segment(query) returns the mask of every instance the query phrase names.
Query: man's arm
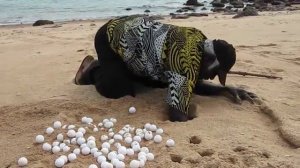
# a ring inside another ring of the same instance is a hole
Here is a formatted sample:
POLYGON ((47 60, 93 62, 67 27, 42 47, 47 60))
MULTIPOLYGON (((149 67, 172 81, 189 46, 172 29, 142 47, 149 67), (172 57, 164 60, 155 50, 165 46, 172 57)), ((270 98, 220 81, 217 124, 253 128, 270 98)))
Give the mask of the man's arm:
POLYGON ((232 98, 235 103, 241 103, 242 100, 246 100, 252 102, 253 104, 254 99, 258 97, 253 93, 247 91, 243 89, 239 88, 232 87, 226 86, 217 85, 207 81, 202 80, 198 80, 195 87, 194 92, 195 94, 202 95, 212 96, 215 95, 225 95, 223 96, 229 95, 231 99, 232 98))

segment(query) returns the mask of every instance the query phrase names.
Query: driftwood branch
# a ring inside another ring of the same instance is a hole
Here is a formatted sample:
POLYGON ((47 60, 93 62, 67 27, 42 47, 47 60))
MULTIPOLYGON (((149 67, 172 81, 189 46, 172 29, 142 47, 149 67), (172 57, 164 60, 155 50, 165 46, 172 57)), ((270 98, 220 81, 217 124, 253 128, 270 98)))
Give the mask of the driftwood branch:
POLYGON ((275 76, 271 75, 265 75, 261 74, 251 73, 239 71, 230 71, 227 73, 231 74, 235 74, 245 76, 250 76, 265 77, 271 79, 282 79, 282 77, 275 76))

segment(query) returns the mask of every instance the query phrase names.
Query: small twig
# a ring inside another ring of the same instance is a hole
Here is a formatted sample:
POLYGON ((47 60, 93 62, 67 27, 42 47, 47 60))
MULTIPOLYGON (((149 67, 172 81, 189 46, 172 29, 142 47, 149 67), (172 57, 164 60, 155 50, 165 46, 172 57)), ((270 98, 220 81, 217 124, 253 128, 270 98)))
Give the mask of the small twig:
POLYGON ((275 76, 271 75, 265 75, 261 74, 251 73, 239 71, 230 71, 227 73, 232 74, 236 74, 245 76, 247 76, 245 75, 250 76, 265 77, 271 79, 282 79, 282 77, 275 76))

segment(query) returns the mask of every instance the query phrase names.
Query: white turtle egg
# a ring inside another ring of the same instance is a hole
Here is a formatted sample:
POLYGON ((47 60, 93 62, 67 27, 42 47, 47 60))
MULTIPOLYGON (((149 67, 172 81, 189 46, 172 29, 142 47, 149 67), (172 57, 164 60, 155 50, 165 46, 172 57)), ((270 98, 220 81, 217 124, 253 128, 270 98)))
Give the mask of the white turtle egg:
POLYGON ((90 154, 90 148, 89 147, 85 147, 81 149, 81 153, 84 155, 86 155, 90 154))
POLYGON ((113 132, 113 128, 110 128, 109 130, 108 128, 108 132, 113 132))
POLYGON ((118 134, 123 135, 125 134, 125 131, 124 130, 120 130, 118 133, 118 134))
POLYGON ((146 147, 142 147, 140 150, 140 151, 145 153, 145 154, 149 153, 149 149, 146 147))
POLYGON ((59 146, 60 142, 56 141, 55 140, 52 144, 53 148, 55 146, 59 146))
POLYGON ((35 139, 36 143, 43 143, 44 141, 44 136, 42 135, 37 135, 35 139))
POLYGON ((80 149, 79 148, 75 148, 73 151, 74 154, 79 155, 80 153, 80 149))
POLYGON ((97 127, 95 127, 94 129, 93 127, 93 132, 98 132, 99 131, 97 127))
POLYGON ((146 130, 150 130, 151 124, 150 123, 146 123, 144 126, 144 127, 146 130))
POLYGON ((139 142, 135 141, 134 140, 131 144, 131 147, 136 146, 140 146, 139 142))
POLYGON ((59 167, 63 167, 65 163, 65 162, 64 158, 60 157, 59 158, 55 160, 55 166, 61 168, 59 167))
POLYGON ((117 162, 115 166, 117 167, 115 168, 125 168, 125 163, 122 161, 118 161, 120 162, 117 162))
POLYGON ((64 139, 63 133, 62 135, 61 133, 57 135, 57 140, 60 142, 62 142, 64 139))
POLYGON ((140 162, 137 160, 132 160, 130 163, 130 168, 139 168, 140 162))
POLYGON ((134 136, 133 139, 134 141, 141 142, 141 140, 142 140, 140 136, 134 136))
POLYGON ((64 140, 63 143, 66 143, 64 144, 69 145, 71 141, 68 139, 64 140))
POLYGON ((76 138, 72 138, 70 143, 73 145, 76 145, 77 143, 77 142, 76 138))
POLYGON ((51 151, 52 147, 49 143, 44 143, 42 147, 43 150, 46 151, 51 151))
POLYGON ((55 146, 52 148, 52 153, 56 154, 56 153, 60 152, 61 149, 59 148, 61 147, 55 146))
POLYGON ((98 127, 102 127, 103 125, 103 123, 101 121, 98 125, 98 127))
POLYGON ((68 156, 69 163, 70 162, 71 162, 77 159, 77 158, 76 154, 72 153, 71 152, 68 156))
POLYGON ((69 146, 65 146, 63 149, 63 152, 67 152, 71 149, 70 148, 69 146))
POLYGON ((130 128, 126 127, 125 127, 121 129, 125 131, 125 133, 129 133, 130 132, 130 128))
POLYGON ((115 167, 117 163, 118 162, 120 161, 116 158, 113 158, 111 161, 111 162, 115 167))
POLYGON ((71 129, 72 130, 68 130, 67 135, 69 138, 72 138, 76 136, 76 132, 75 131, 71 129))
POLYGON ((87 168, 98 168, 98 166, 94 164, 92 164, 87 168))
POLYGON ((46 129, 46 133, 49 135, 53 133, 54 131, 55 130, 51 127, 49 127, 46 129))
POLYGON ((154 124, 153 123, 150 127, 150 131, 156 131, 157 130, 157 126, 154 124))
POLYGON ((105 161, 101 163, 101 168, 113 168, 113 165, 110 163, 105 161))
POLYGON ((59 145, 60 149, 62 149, 67 145, 64 143, 62 143, 59 145))
POLYGON ((76 133, 76 138, 83 137, 83 133, 79 131, 77 132, 76 133))
POLYGON ((117 153, 114 151, 110 152, 109 152, 107 156, 108 159, 111 160, 115 158, 117 158, 117 153))
POLYGON ((139 161, 143 160, 145 163, 147 160, 146 155, 140 155, 139 157, 138 155, 138 160, 141 160, 139 161))
POLYGON ((115 134, 114 137, 115 140, 118 141, 122 141, 123 139, 123 137, 119 134, 115 134))
POLYGON ((124 138, 128 137, 132 137, 131 133, 127 132, 129 133, 125 133, 123 136, 124 138))
POLYGON ((114 139, 110 139, 108 142, 110 144, 112 144, 116 141, 114 139))
POLYGON ((136 134, 141 133, 143 133, 143 129, 139 128, 135 130, 135 132, 136 134))
POLYGON ((93 119, 91 118, 87 118, 86 120, 86 124, 91 124, 93 121, 93 119))
POLYGON ((162 139, 161 135, 155 135, 154 137, 154 141, 155 143, 159 143, 163 140, 162 139))
POLYGON ((68 160, 67 156, 63 155, 61 155, 60 158, 63 158, 65 163, 69 162, 68 161, 68 160))
POLYGON ((163 132, 164 132, 162 128, 158 128, 156 131, 156 134, 163 134, 163 132))
POLYGON ((106 148, 109 149, 110 147, 110 143, 106 142, 104 142, 101 146, 102 148, 106 148))
POLYGON ((105 161, 106 161, 106 157, 102 155, 97 157, 97 162, 100 164, 105 161))
POLYGON ((109 132, 108 136, 111 137, 115 136, 114 135, 114 132, 109 132))
POLYGON ((138 145, 136 145, 131 148, 136 152, 140 151, 140 146, 138 145))
POLYGON ((126 155, 127 151, 126 147, 122 146, 118 148, 118 153, 121 154, 126 155))
POLYGON ((121 161, 124 161, 126 153, 125 151, 125 154, 118 153, 120 154, 117 155, 117 159, 121 161))
POLYGON ((60 121, 56 121, 53 123, 53 127, 56 129, 61 128, 62 124, 60 121))
POLYGON ((109 149, 107 148, 103 148, 102 147, 101 152, 105 155, 109 153, 109 149))
POLYGON ((97 147, 96 146, 96 145, 95 141, 91 140, 90 139, 87 143, 87 146, 92 149, 93 148, 97 147))
POLYGON ((113 125, 113 122, 109 121, 104 123, 104 127, 108 129, 113 127, 114 123, 113 125))
POLYGON ((132 140, 133 141, 131 137, 126 137, 125 139, 125 143, 130 144, 131 144, 132 140))
POLYGON ((98 152, 98 148, 94 147, 96 148, 92 148, 91 150, 91 154, 95 154, 93 153, 98 152))
POLYGON ((104 124, 105 123, 111 121, 108 119, 103 119, 102 123, 104 124))
POLYGON ((117 149, 122 146, 119 142, 115 143, 114 145, 117 149))
POLYGON ((27 165, 28 163, 28 162, 27 158, 23 157, 22 157, 18 159, 18 165, 22 167, 27 165))
POLYGON ((141 166, 141 168, 145 166, 145 163, 146 161, 142 159, 142 161, 140 158, 139 163, 140 161, 139 166, 140 168, 141 166))
POLYGON ((92 140, 95 141, 96 141, 96 138, 93 136, 89 136, 87 140, 88 141, 92 140))
POLYGON ((172 139, 168 139, 166 142, 166 146, 168 147, 172 147, 175 146, 175 141, 172 139))
POLYGON ((114 123, 118 122, 116 121, 118 120, 114 118, 110 118, 110 121, 114 123))
POLYGON ((82 132, 84 135, 86 133, 86 129, 82 127, 80 127, 79 129, 78 127, 78 132, 82 132))
POLYGON ((106 135, 102 135, 100 139, 102 140, 100 141, 104 141, 108 140, 108 136, 106 135))
POLYGON ((83 117, 82 117, 81 121, 83 122, 81 123, 87 124, 87 118, 89 118, 85 116, 83 117))
POLYGON ((153 135, 151 131, 147 131, 145 134, 145 137, 143 137, 147 140, 151 140, 153 137, 153 135))
POLYGON ((135 135, 142 137, 140 138, 144 138, 145 134, 142 132, 140 132, 135 135))
POLYGON ((73 129, 77 126, 73 125, 70 125, 69 124, 68 129, 73 129))
POLYGON ((86 142, 85 138, 81 137, 80 136, 77 140, 77 144, 80 145, 81 145, 86 142))
POLYGON ((126 151, 126 155, 130 156, 134 155, 134 150, 132 148, 128 148, 126 151))
POLYGON ((81 149, 88 146, 86 145, 88 144, 84 143, 80 145, 80 147, 81 149))
POLYGON ((152 153, 148 153, 146 154, 147 160, 151 161, 154 160, 154 154, 152 153))
POLYGON ((138 154, 138 157, 142 156, 146 156, 146 153, 142 151, 141 150, 138 154))
POLYGON ((102 152, 97 152, 99 151, 96 152, 93 154, 94 158, 97 158, 102 155, 102 152))
POLYGON ((136 112, 136 108, 134 107, 130 107, 128 111, 130 111, 128 112, 132 114, 136 112))

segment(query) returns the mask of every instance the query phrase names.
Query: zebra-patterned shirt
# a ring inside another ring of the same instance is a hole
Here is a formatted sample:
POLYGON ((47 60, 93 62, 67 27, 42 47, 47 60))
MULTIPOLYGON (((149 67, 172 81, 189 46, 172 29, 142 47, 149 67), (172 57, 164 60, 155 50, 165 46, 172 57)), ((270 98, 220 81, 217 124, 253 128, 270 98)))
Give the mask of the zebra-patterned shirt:
POLYGON ((167 103, 171 106, 187 114, 192 93, 199 75, 200 67, 200 63, 202 56, 203 47, 202 43, 207 39, 199 30, 189 27, 181 27, 157 22, 147 17, 131 16, 127 16, 109 21, 107 31, 109 42, 112 49, 121 56, 129 69, 136 75, 146 77, 168 83, 168 88, 167 103))

